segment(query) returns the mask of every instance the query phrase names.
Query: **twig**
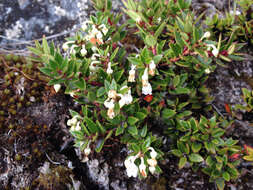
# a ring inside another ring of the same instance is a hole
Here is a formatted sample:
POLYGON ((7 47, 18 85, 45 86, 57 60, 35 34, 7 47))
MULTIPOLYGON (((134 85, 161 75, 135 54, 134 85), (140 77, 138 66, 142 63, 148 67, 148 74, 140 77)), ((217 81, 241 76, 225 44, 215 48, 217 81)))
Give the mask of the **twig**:
POLYGON ((51 163, 56 165, 60 165, 61 163, 60 162, 56 162, 52 161, 50 157, 49 157, 47 153, 46 154, 45 152, 46 156, 51 163))
POLYGON ((214 104, 211 104, 215 110, 216 110, 218 114, 224 118, 226 118, 224 116, 218 109, 214 104))

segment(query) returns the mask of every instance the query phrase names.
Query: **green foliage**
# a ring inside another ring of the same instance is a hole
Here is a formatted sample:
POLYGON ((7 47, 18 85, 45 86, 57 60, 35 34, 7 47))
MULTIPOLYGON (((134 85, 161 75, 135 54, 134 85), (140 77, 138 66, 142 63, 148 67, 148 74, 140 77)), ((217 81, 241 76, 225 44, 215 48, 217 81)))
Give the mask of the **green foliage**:
POLYGON ((221 32, 227 36, 228 36, 233 32, 234 37, 243 42, 253 43, 252 36, 253 38, 252 28, 253 30, 253 12, 252 7, 253 1, 251 0, 237 0, 236 2, 235 0, 234 8, 233 8, 228 12, 226 12, 225 16, 221 18, 221 15, 217 14, 213 17, 208 17, 205 22, 208 26, 210 30, 217 34, 221 33, 221 32), (240 8, 240 11, 237 9, 240 8), (235 6, 238 5, 237 7, 235 6))
MULTIPOLYGON (((156 129, 150 121, 160 119, 164 124, 163 128, 176 144, 171 152, 179 158, 179 168, 183 168, 188 162, 194 170, 200 169, 209 176, 211 181, 215 181, 219 189, 224 189, 224 182, 237 177, 238 173, 236 167, 239 161, 232 161, 229 157, 241 149, 236 145, 237 141, 224 136, 226 129, 222 127, 222 123, 229 121, 217 121, 216 115, 209 119, 203 115, 214 115, 211 104, 212 98, 206 85, 208 74, 214 71, 217 64, 225 66, 227 62, 242 59, 238 52, 243 45, 235 42, 235 32, 230 32, 228 36, 204 31, 202 24, 198 24, 200 17, 196 19, 194 13, 190 10, 191 1, 180 0, 176 1, 172 0, 167 1, 145 0, 138 2, 131 0, 123 1, 125 8, 122 9, 130 18, 127 22, 118 24, 121 16, 110 13, 111 1, 92 0, 98 12, 82 25, 82 29, 73 37, 67 39, 67 42, 63 44, 63 49, 68 53, 64 57, 59 48, 55 48, 53 44, 49 46, 45 40, 40 44, 36 42, 36 48, 30 47, 31 52, 38 56, 31 59, 45 63, 40 70, 51 78, 49 85, 65 85, 65 94, 70 94, 78 103, 82 104, 82 110, 78 113, 72 110, 70 112, 72 117, 67 124, 71 126, 70 131, 75 138, 75 146, 80 148, 88 156, 90 144, 94 144, 95 151, 100 152, 109 139, 119 138, 132 151, 129 162, 133 164, 148 165, 151 173, 162 171, 156 164, 156 159, 161 159, 164 153, 159 150, 161 139, 151 135, 156 129), (134 52, 124 48, 127 40, 126 34, 138 35, 142 43, 139 51, 134 52)), ((140 170, 141 177, 146 177, 147 170, 140 170)), ((132 177, 136 174, 127 173, 132 177)))
POLYGON ((225 129, 221 126, 220 122, 216 121, 216 116, 208 119, 203 116, 197 122, 193 117, 186 121, 181 120, 177 120, 177 125, 174 131, 178 131, 178 133, 170 134, 173 135, 178 134, 176 139, 177 139, 176 147, 172 150, 172 154, 180 158, 179 163, 179 168, 183 168, 187 162, 194 168, 200 168, 206 174, 210 176, 210 181, 215 181, 217 185, 221 188, 223 182, 231 180, 229 179, 234 179, 238 177, 239 173, 236 168, 239 162, 231 159, 231 155, 240 151, 240 147, 236 145, 238 141, 231 138, 228 139, 224 138, 225 129))

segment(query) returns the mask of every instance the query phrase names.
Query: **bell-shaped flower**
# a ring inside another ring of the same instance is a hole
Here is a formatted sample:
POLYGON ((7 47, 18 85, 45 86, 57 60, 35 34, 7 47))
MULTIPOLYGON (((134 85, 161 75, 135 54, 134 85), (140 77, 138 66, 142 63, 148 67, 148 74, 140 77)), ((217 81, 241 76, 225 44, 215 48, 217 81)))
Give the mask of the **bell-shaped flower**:
POLYGON ((154 158, 154 160, 157 156, 157 152, 153 149, 155 148, 150 147, 147 149, 151 150, 150 154, 151 158, 154 158))
POLYGON ((155 167, 151 166, 149 166, 149 172, 150 170, 151 174, 154 174, 156 169, 155 167))
POLYGON ((145 68, 144 72, 142 76, 142 83, 143 87, 147 82, 148 84, 148 68, 145 68))
POLYGON ((113 71, 111 67, 111 62, 109 62, 108 64, 107 71, 106 69, 107 74, 112 74, 113 72, 113 71))
MULTIPOLYGON (((120 108, 121 108, 125 105, 130 105, 128 104, 132 103, 133 99, 133 96, 132 98, 130 87, 128 91, 128 92, 123 95, 121 94, 117 94, 117 97, 118 95, 121 99, 119 101, 120 108)), ((125 88, 129 88, 126 86, 125 86, 121 88, 121 90, 125 88)))
POLYGON ((155 167, 157 164, 157 160, 154 158, 150 158, 152 159, 148 159, 147 162, 150 166, 155 167))
POLYGON ((89 20, 84 22, 81 24, 81 27, 84 32, 87 28, 87 25, 88 23, 91 24, 93 23, 89 20))
POLYGON ((108 95, 109 98, 116 99, 117 97, 117 92, 114 90, 109 90, 108 95))
POLYGON ((91 150, 89 146, 89 142, 87 146, 84 150, 85 157, 86 156, 88 156, 91 152, 91 150))
POLYGON ((144 162, 144 158, 142 156, 141 159, 141 164, 139 166, 140 173, 144 178, 147 177, 146 168, 146 166, 144 162))
POLYGON ((60 90, 61 86, 60 84, 55 84, 54 87, 54 89, 56 93, 60 90))
POLYGON ((202 37, 201 37, 200 41, 201 41, 206 38, 210 38, 211 36, 211 34, 208 30, 207 33, 206 31, 202 37))
POLYGON ((67 123, 68 126, 75 126, 77 124, 78 120, 77 118, 79 117, 77 115, 75 116, 71 119, 68 120, 67 123))
POLYGON ((79 46, 75 45, 72 45, 70 49, 70 54, 76 54, 76 52, 75 48, 79 46))
POLYGON ((148 82, 146 82, 142 87, 142 94, 147 95, 152 95, 152 87, 150 83, 148 82))
POLYGON ((76 42, 74 41, 69 41, 65 42, 62 46, 63 50, 66 51, 69 49, 69 48, 68 44, 74 44, 76 42))
POLYGON ((136 65, 131 65, 131 68, 129 72, 128 82, 135 82, 135 75, 136 69, 136 65))
POLYGON ((213 50, 212 49, 212 54, 216 57, 218 57, 219 51, 213 44, 207 44, 207 46, 212 48, 213 50))
POLYGON ((107 27, 103 24, 98 27, 103 29, 102 30, 102 31, 104 35, 106 35, 108 31, 107 27))
POLYGON ((131 156, 127 158, 124 162, 124 164, 127 170, 126 169, 128 177, 137 177, 138 173, 138 168, 135 164, 134 161, 136 160, 137 156, 131 156))
POLYGON ((95 65, 100 63, 100 61, 92 61, 89 67, 90 70, 92 71, 96 71, 98 67, 95 65))
POLYGON ((87 49, 86 51, 85 45, 82 45, 82 48, 80 52, 83 57, 87 54, 87 49))
POLYGON ((149 73, 152 77, 153 76, 155 75, 155 71, 156 65, 153 60, 152 60, 149 65, 149 73))
POLYGON ((114 108, 114 105, 115 103, 113 99, 108 98, 106 101, 105 99, 104 106, 109 109, 111 108, 114 108))

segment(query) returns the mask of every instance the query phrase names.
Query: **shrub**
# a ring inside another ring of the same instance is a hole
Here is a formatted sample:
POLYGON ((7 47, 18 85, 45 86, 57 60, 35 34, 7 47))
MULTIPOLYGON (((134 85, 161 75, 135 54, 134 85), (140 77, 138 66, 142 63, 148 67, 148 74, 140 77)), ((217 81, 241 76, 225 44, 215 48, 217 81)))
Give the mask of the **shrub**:
POLYGON ((161 1, 151 0, 144 0, 137 2, 131 0, 123 1, 124 5, 123 12, 130 17, 126 22, 122 24, 121 14, 111 13, 111 1, 94 0, 94 7, 99 11, 87 21, 82 24, 82 28, 74 36, 67 39, 62 48, 66 53, 62 54, 60 48, 56 48, 53 44, 49 45, 44 38, 42 44, 35 43, 36 47, 29 48, 37 57, 31 58, 35 61, 43 62, 44 66, 40 70, 51 78, 49 85, 54 85, 57 92, 64 85, 66 94, 70 94, 83 107, 80 112, 69 110, 72 118, 66 123, 71 127, 70 131, 75 139, 75 146, 80 148, 86 154, 83 161, 87 161, 91 151, 100 152, 107 140, 113 137, 120 138, 120 142, 126 144, 131 152, 125 161, 128 176, 139 177, 147 177, 149 172, 153 174, 161 172, 156 160, 164 158, 164 152, 160 151, 161 139, 152 134, 157 126, 153 125, 153 120, 160 120, 165 134, 174 139, 175 145, 171 152, 180 158, 179 163, 181 169, 188 162, 194 170, 201 168, 203 172, 209 175, 211 180, 216 182, 220 190, 224 188, 224 182, 237 177, 239 172, 235 169, 238 161, 229 160, 232 154, 240 151, 240 147, 236 146, 237 141, 224 136, 226 128, 224 124, 231 124, 227 121, 216 121, 216 116, 210 117, 214 112, 211 104, 212 98, 206 85, 209 74, 215 70, 217 64, 223 65, 234 60, 241 60, 240 54, 237 53, 243 45, 234 41, 233 33, 228 37, 221 33, 215 34, 211 31, 205 31, 200 21, 201 17, 196 18, 190 7, 190 1, 178 0, 161 1), (130 44, 133 49, 126 48, 132 36, 138 39, 135 44, 130 44))

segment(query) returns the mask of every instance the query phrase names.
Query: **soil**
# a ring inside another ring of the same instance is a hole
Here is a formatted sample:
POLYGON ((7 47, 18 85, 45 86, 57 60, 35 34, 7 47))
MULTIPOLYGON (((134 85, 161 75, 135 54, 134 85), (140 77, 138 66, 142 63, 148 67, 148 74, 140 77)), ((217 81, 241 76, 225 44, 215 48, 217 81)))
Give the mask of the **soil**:
MULTIPOLYGON (((46 85, 48 79, 38 71, 39 64, 32 63, 25 58, 17 56, 0 55, 0 186, 0 190, 37 189, 63 190, 72 188, 76 190, 157 190, 216 190, 215 184, 208 181, 208 177, 200 173, 195 173, 189 167, 179 170, 177 166, 178 160, 174 157, 170 156, 159 164, 164 172, 158 176, 150 176, 144 180, 127 177, 123 163, 127 154, 127 147, 118 144, 118 139, 114 137, 108 141, 102 153, 92 152, 87 163, 82 163, 82 155, 73 145, 73 139, 65 122, 70 118, 69 109, 80 110, 80 106, 73 101, 71 97, 63 93, 63 89, 56 94, 52 88, 46 85)), ((50 35, 78 27, 79 24, 87 18, 88 13, 93 11, 87 1, 76 0, 70 5, 68 1, 51 1, 29 0, 9 1, 5 0, 0 2, 0 12, 2 16, 0 20, 0 35, 4 35, 10 38, 16 38, 20 40, 30 40, 36 38, 40 38, 43 34, 50 35), (87 7, 78 8, 78 2, 83 5, 87 3, 87 7), (79 14, 80 9, 85 12, 79 14)), ((241 96, 241 87, 252 89, 253 61, 247 61, 232 63, 226 68, 218 67, 216 71, 211 75, 207 85, 211 89, 211 93, 214 98, 213 105, 219 110, 221 114, 226 115, 224 104, 234 105, 238 103, 243 103, 241 96)), ((252 120, 252 116, 245 113, 240 113, 243 118, 242 122, 237 122, 228 130, 229 136, 239 140, 241 145, 246 144, 253 146, 253 128, 248 125, 252 120)), ((235 190, 253 189, 253 165, 242 162, 240 168, 242 174, 239 179, 228 184, 226 189, 235 190)), ((215 9, 223 10, 228 1, 202 0, 204 1, 193 1, 193 6, 197 11, 207 7, 211 15, 215 9)), ((12 44, 8 39, 2 39, 0 43, 3 48, 23 48, 23 45, 12 44)), ((169 152, 170 140, 164 137, 163 149, 169 152)), ((250 46, 246 53, 253 55, 253 50, 250 46)), ((63 38, 59 38, 57 43, 62 43, 63 38)))

